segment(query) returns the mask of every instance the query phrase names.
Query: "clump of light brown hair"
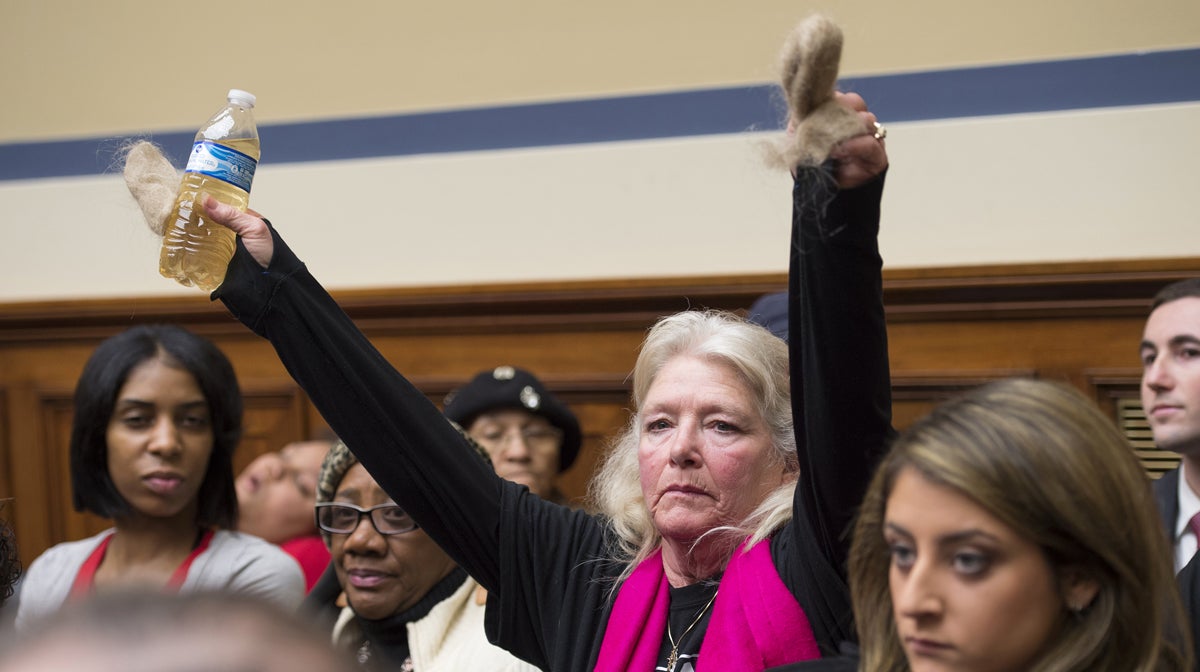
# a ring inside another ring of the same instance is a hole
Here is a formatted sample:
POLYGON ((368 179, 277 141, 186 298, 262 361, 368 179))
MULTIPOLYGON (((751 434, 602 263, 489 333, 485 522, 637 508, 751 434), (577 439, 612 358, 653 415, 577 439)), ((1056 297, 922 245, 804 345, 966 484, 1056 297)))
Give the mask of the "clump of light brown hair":
POLYGON ((151 142, 143 140, 132 143, 123 149, 124 163, 123 174, 128 189, 140 208, 151 231, 160 237, 164 234, 165 223, 172 209, 180 187, 181 174, 166 158, 158 146, 151 142))
POLYGON ((770 148, 767 161, 779 168, 791 169, 797 166, 815 166, 823 163, 837 143, 864 133, 863 125, 857 114, 839 104, 834 98, 843 42, 842 31, 832 19, 823 14, 813 14, 798 24, 785 40, 780 57, 780 75, 782 90, 788 106, 790 132, 770 148))

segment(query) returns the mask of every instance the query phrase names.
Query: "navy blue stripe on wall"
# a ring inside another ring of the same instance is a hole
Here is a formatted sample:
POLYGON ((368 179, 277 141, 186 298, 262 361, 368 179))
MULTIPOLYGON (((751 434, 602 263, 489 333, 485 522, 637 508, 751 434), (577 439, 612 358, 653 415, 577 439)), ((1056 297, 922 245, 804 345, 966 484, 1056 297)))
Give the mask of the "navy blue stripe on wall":
MULTIPOLYGON (((265 163, 272 164, 597 143, 781 129, 785 107, 774 84, 562 102, 429 112, 381 117, 264 125, 260 127, 265 163)), ((846 78, 840 88, 862 93, 881 120, 895 122, 1200 101, 1200 48, 1079 59, 846 78)), ((119 151, 129 138, 111 137, 47 142, 0 144, 0 180, 38 179, 119 172, 119 151)), ((143 135, 163 147, 179 167, 189 150, 194 130, 143 135)))

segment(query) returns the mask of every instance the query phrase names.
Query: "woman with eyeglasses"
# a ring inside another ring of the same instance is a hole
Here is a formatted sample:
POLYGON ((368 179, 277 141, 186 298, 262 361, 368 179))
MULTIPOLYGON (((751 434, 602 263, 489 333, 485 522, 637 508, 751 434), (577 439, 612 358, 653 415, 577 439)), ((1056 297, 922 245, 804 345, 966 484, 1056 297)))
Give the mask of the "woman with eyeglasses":
POLYGON ((477 584, 388 496, 341 441, 326 455, 318 483, 316 521, 332 555, 332 566, 345 598, 333 628, 333 644, 352 653, 364 669, 376 671, 405 670, 487 670, 532 672, 537 669, 487 642, 483 625, 485 605, 474 598, 477 584))
POLYGON ((470 382, 447 395, 444 408, 445 416, 463 427, 468 435, 487 450, 499 477, 527 486, 536 495, 559 504, 570 504, 555 483, 556 476, 570 468, 578 455, 581 444, 581 429, 575 414, 553 394, 529 371, 506 365, 479 372, 470 382))

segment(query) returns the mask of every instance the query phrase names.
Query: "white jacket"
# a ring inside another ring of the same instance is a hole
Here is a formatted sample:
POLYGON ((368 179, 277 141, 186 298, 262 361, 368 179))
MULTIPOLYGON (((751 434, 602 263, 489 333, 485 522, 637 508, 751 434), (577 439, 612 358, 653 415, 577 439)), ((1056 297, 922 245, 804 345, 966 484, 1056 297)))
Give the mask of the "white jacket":
MULTIPOLYGON (((484 670, 500 672, 538 672, 539 668, 524 662, 488 642, 484 628, 485 605, 479 604, 474 597, 478 584, 469 577, 450 597, 435 605, 425 617, 406 625, 408 641, 414 669, 419 672, 458 672, 464 670, 484 670)), ((336 647, 355 652, 363 639, 352 608, 344 607, 334 625, 332 641, 336 647)))

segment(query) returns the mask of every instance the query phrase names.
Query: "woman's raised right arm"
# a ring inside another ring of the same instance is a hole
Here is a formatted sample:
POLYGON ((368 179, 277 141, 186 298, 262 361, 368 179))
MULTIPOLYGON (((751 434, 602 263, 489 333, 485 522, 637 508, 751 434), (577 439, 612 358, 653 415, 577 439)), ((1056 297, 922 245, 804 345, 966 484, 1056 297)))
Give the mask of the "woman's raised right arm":
POLYGON ((374 347, 264 219, 253 213, 243 213, 211 200, 205 204, 210 218, 238 232, 238 247, 223 284, 214 293, 241 322, 271 342, 284 366, 306 393, 337 435, 343 439, 380 485, 467 571, 489 589, 497 585, 498 569, 499 504, 502 481, 424 394, 407 381, 374 347))

